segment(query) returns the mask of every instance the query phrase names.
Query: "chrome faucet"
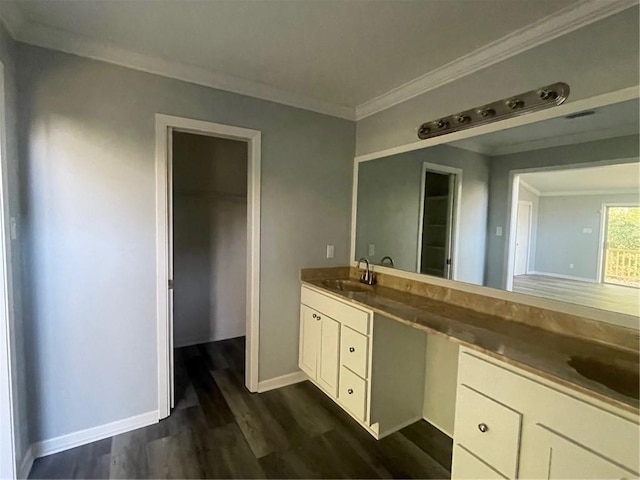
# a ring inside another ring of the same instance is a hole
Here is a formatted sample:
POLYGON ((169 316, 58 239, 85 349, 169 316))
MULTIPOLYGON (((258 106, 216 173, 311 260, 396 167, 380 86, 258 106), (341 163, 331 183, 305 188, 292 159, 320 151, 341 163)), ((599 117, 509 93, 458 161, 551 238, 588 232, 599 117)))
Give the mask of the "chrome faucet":
POLYGON ((385 262, 385 260, 388 260, 391 268, 394 268, 394 264, 393 260, 390 256, 386 256, 382 258, 380 262, 380 265, 383 266, 385 262))
POLYGON ((371 269, 369 260, 365 257, 361 257, 358 261, 357 265, 357 269, 360 269, 360 265, 363 260, 366 265, 366 267, 360 278, 360 282, 369 285, 374 285, 376 282, 374 273, 371 269))

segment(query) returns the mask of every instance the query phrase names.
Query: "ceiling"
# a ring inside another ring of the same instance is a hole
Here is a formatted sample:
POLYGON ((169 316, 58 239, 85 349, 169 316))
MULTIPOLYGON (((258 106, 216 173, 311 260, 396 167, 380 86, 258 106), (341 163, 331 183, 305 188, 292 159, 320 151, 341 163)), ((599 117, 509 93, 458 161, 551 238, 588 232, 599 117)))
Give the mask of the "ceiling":
POLYGON ((540 195, 547 196, 565 194, 593 193, 597 192, 608 193, 633 193, 637 196, 640 188, 640 163, 633 163, 567 170, 522 174, 519 179, 535 190, 540 195))
MULTIPOLYGON (((205 84, 345 117, 357 118, 356 110, 392 92, 397 97, 404 84, 420 80, 418 94, 454 74, 467 74, 635 4, 632 0, 534 0, 241 0, 0 0, 0 14, 12 33, 19 40, 205 84)), ((415 95, 415 84, 407 95, 415 95)))
POLYGON ((567 118, 563 116, 519 127, 511 128, 451 143, 451 145, 489 155, 496 156, 564 145, 574 144, 629 135, 637 135, 640 131, 640 99, 635 99, 608 105, 588 111, 594 114, 575 118, 567 118))

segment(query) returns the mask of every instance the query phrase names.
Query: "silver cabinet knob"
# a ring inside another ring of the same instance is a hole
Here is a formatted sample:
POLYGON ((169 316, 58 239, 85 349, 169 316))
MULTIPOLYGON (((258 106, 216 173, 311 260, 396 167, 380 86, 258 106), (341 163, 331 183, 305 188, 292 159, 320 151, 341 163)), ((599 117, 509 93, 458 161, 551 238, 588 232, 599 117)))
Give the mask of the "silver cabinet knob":
POLYGON ((488 426, 486 424, 482 423, 481 422, 478 426, 479 430, 483 433, 484 433, 488 431, 488 426))
POLYGON ((354 351, 355 353, 355 348, 353 347, 349 347, 349 352, 353 353, 354 351))
POLYGON ((349 395, 353 394, 354 390, 353 392, 353 389, 348 389, 348 391, 347 391, 349 395))

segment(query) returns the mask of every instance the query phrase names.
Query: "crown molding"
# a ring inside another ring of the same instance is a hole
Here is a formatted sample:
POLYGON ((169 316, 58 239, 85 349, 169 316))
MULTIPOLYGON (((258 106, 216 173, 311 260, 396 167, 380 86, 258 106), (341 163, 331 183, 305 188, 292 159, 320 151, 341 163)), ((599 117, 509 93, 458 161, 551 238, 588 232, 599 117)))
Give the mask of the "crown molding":
POLYGON ((307 96, 285 91, 269 85, 218 72, 212 70, 139 53, 111 46, 94 40, 88 37, 74 34, 34 22, 25 21, 13 37, 20 42, 73 54, 141 71, 256 98, 353 121, 355 120, 355 112, 353 107, 338 105, 307 96))
POLYGON ((23 28, 24 22, 24 18, 16 2, 14 1, 5 0, 0 3, 0 20, 4 25, 11 36, 15 39, 19 31, 23 28))
POLYGON ((427 92, 471 74, 576 30, 639 4, 638 0, 583 0, 578 3, 539 20, 509 34, 474 51, 366 102, 356 106, 356 120, 360 120, 427 92))
POLYGON ((608 189, 589 190, 577 191, 573 190, 563 191, 544 191, 539 194, 540 197, 576 196, 584 196, 607 195, 620 195, 629 194, 638 195, 638 188, 610 188, 608 189))
POLYGON ((525 181, 520 177, 519 183, 521 187, 523 187, 533 193, 537 196, 541 196, 541 192, 537 189, 525 181))

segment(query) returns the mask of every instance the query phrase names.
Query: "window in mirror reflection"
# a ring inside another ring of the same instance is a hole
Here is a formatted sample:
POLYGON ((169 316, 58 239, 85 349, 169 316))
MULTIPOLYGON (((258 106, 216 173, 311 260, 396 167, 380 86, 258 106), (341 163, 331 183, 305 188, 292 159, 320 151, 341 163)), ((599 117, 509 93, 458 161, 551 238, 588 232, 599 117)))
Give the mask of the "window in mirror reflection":
POLYGON ((513 291, 637 315, 640 283, 640 207, 639 203, 640 171, 638 162, 601 166, 593 168, 577 168, 517 175, 513 185, 519 199, 513 206, 515 231, 511 238, 513 291))

